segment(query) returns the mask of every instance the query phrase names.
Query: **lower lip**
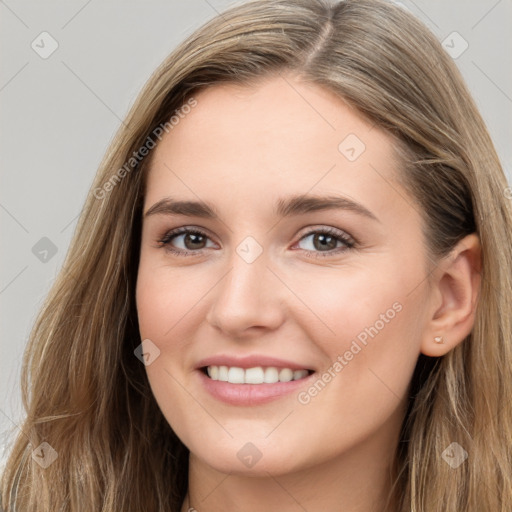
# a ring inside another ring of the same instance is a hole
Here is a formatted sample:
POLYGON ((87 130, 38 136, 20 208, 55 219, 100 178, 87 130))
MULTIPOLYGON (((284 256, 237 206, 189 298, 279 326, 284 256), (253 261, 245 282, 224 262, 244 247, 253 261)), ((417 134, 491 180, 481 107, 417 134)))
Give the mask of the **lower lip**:
POLYGON ((312 379, 316 375, 314 373, 302 379, 285 382, 254 384, 233 384, 228 382, 213 380, 204 374, 202 370, 198 370, 199 377, 203 385, 210 394, 215 398, 230 405, 247 406, 263 404, 276 400, 297 391, 312 379))

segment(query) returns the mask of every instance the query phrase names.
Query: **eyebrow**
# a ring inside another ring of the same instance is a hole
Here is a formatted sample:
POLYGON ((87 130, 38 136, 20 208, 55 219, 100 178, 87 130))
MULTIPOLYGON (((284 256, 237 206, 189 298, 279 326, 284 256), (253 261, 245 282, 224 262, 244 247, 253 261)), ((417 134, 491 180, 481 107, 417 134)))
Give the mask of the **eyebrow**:
MULTIPOLYGON (((368 209, 362 205, 346 197, 338 196, 293 195, 287 198, 282 198, 277 201, 274 210, 277 216, 282 217, 287 217, 319 211, 333 210, 338 209, 351 211, 375 221, 380 222, 378 218, 368 209)), ((219 215, 215 208, 207 202, 201 201, 177 200, 167 197, 157 202, 148 209, 144 215, 145 218, 156 214, 173 215, 193 216, 217 220, 219 219, 219 215)))

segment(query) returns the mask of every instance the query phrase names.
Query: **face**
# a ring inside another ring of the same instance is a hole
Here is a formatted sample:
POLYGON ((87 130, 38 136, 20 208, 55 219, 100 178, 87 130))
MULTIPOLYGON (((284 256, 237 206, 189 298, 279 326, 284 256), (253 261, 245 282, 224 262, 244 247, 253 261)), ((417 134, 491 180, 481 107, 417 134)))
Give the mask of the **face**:
POLYGON ((141 338, 148 357, 146 369, 154 396, 168 422, 199 463, 223 472, 279 475, 365 453, 385 452, 397 439, 410 380, 419 354, 426 305, 430 299, 426 285, 426 252, 417 205, 399 184, 400 163, 394 155, 394 139, 364 119, 328 90, 290 76, 264 79, 256 86, 218 85, 196 94, 197 105, 160 141, 148 176, 136 296, 141 338))

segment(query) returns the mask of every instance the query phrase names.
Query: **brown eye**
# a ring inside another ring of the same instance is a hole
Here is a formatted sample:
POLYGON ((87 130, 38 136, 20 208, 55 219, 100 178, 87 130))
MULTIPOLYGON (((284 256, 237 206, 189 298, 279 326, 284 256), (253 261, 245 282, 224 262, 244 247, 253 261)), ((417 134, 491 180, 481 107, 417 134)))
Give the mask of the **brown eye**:
POLYGON ((157 242, 167 250, 178 255, 187 255, 200 254, 202 250, 212 246, 207 245, 209 238, 206 234, 199 230, 187 228, 180 228, 180 229, 169 232, 161 239, 157 242))
POLYGON ((332 228, 323 228, 308 233, 302 237, 297 245, 304 241, 310 240, 300 248, 309 253, 314 253, 314 255, 322 257, 325 256, 337 255, 342 252, 354 247, 355 243, 354 239, 342 231, 332 228))
POLYGON ((202 249, 206 242, 206 238, 202 234, 194 233, 187 233, 179 236, 183 236, 183 242, 186 248, 190 250, 198 249, 202 249))
POLYGON ((313 235, 313 245, 316 249, 321 250, 325 249, 327 250, 331 250, 336 248, 338 240, 333 235, 327 235, 323 233, 318 233, 313 235))

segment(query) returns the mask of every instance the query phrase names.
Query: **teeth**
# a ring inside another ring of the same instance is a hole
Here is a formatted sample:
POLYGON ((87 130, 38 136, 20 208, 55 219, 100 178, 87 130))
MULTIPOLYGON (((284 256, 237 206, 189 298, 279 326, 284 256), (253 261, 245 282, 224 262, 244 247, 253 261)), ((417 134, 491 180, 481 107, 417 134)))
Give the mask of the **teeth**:
POLYGON ((264 371, 262 367, 257 367, 253 368, 250 368, 245 370, 244 384, 245 383, 254 384, 258 384, 264 382, 264 371))
POLYGON ((219 367, 215 366, 213 366, 208 368, 208 373, 212 380, 218 380, 219 372, 219 367))
POLYGON ((227 381, 231 383, 239 384, 243 384, 245 380, 245 372, 243 369, 236 367, 230 367, 228 371, 228 376, 227 381))
POLYGON ((264 382, 267 383, 275 383, 279 381, 279 372, 277 368, 271 367, 269 367, 265 369, 264 382))
POLYGON ((285 368, 285 369, 280 370, 279 375, 279 380, 282 382, 288 382, 292 380, 293 380, 294 373, 293 370, 285 368))
POLYGON ((295 370, 293 373, 293 380, 298 380, 307 376, 309 372, 306 370, 295 370))
POLYGON ((217 379, 223 381, 228 381, 228 367, 226 366, 222 366, 218 367, 218 374, 217 379))
POLYGON ((298 380, 308 376, 308 370, 292 370, 288 368, 279 369, 275 367, 256 367, 244 369, 238 367, 216 366, 207 366, 207 373, 212 380, 217 380, 237 384, 260 384, 265 383, 288 382, 294 380, 298 380))

